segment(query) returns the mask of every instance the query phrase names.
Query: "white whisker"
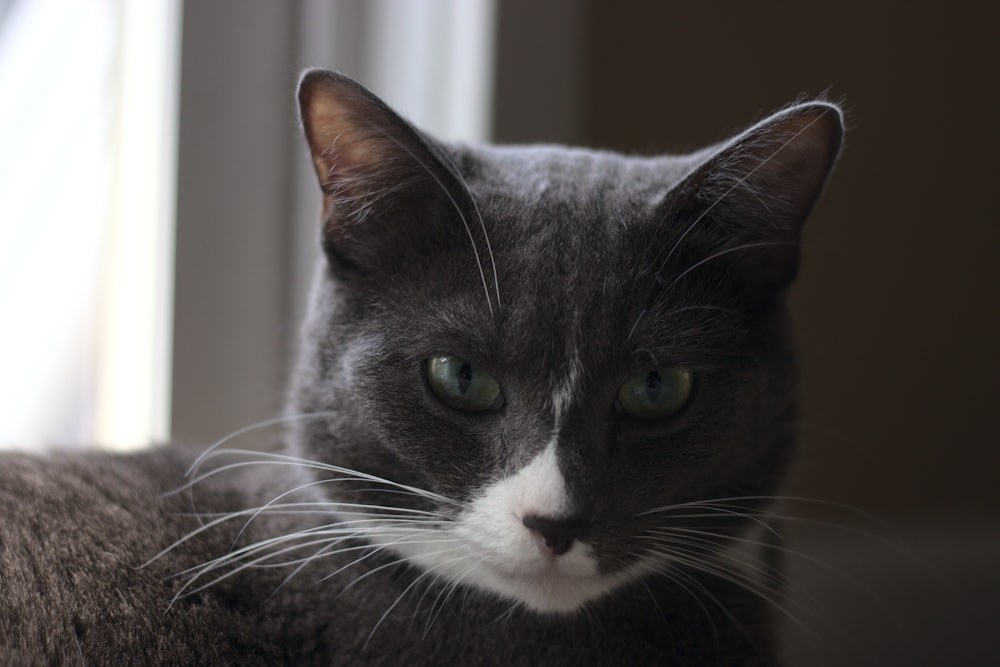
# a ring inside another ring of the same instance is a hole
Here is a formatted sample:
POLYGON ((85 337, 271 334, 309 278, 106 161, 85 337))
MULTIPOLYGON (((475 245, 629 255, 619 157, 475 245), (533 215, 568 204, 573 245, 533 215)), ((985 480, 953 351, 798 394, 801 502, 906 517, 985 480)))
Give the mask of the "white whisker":
POLYGON ((441 562, 430 568, 423 570, 410 584, 405 587, 392 604, 388 607, 375 624, 368 636, 362 650, 365 650, 378 629, 387 618, 392 611, 396 608, 407 594, 420 582, 426 578, 433 576, 435 570, 440 569, 465 558, 465 555, 441 562))
POLYGON ((819 116, 811 121, 787 138, 772 152, 746 173, 740 177, 724 192, 703 210, 678 238, 656 272, 658 276, 671 259, 678 248, 694 228, 719 204, 723 201, 738 188, 742 186, 762 168, 778 155, 815 124, 819 120, 819 116))
MULTIPOLYGON (((472 247, 477 267, 479 272, 486 297, 487 305, 491 315, 495 317, 494 311, 487 281, 480 254, 471 227, 468 222, 465 215, 451 193, 438 176, 426 163, 396 137, 387 134, 386 137, 393 141, 397 146, 411 157, 432 179, 447 198, 462 222, 472 247)), ((489 250, 491 262, 494 260, 487 236, 486 243, 489 250)), ((480 215, 480 222, 483 226, 483 233, 486 233, 485 226, 480 215)), ((493 268, 495 281, 497 281, 495 262, 493 268)), ((499 307, 499 291, 497 286, 498 309, 499 307)), ((478 215, 478 206, 476 210, 478 215)))
POLYGON ((301 421, 326 417, 336 413, 329 411, 323 411, 312 413, 305 413, 289 416, 287 415, 258 422, 239 429, 222 438, 209 447, 196 458, 186 471, 185 477, 190 477, 206 459, 214 455, 215 451, 226 443, 246 434, 275 425, 280 425, 295 421, 301 421))
POLYGON ((340 474, 348 477, 336 481, 356 480, 380 483, 443 504, 457 505, 456 501, 421 488, 403 484, 371 474, 336 465, 314 461, 281 453, 233 449, 218 449, 209 456, 238 455, 256 457, 255 460, 234 462, 211 470, 195 477, 170 493, 175 494, 188 489, 210 477, 239 468, 267 465, 282 466, 293 468, 305 468, 323 472, 340 474))

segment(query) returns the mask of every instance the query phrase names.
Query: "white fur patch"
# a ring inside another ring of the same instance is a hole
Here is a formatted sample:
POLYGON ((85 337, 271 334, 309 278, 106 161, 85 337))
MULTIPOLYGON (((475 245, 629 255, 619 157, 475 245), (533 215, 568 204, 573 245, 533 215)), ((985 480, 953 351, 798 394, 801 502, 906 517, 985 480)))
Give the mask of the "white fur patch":
POLYGON ((578 539, 565 554, 554 556, 537 535, 522 524, 523 517, 532 514, 545 517, 559 517, 567 506, 566 485, 558 466, 555 441, 551 441, 541 453, 516 473, 489 486, 473 501, 457 522, 419 539, 399 539, 388 548, 433 574, 517 601, 536 611, 555 613, 567 613, 577 610, 586 602, 609 592, 634 575, 631 571, 609 576, 599 574, 596 561, 589 546, 578 539))
POLYGON ((566 482, 559 467, 557 447, 567 410, 578 397, 583 371, 577 351, 571 348, 565 375, 556 382, 551 395, 553 429, 550 440, 543 451, 518 471, 487 486, 468 506, 456 522, 434 529, 425 529, 392 541, 387 548, 429 573, 452 582, 465 584, 518 602, 536 611, 550 613, 570 613, 640 575, 647 567, 641 563, 612 575, 599 574, 597 560, 585 540, 575 539, 567 552, 555 556, 537 532, 528 529, 522 522, 527 515, 556 520, 568 515, 570 504, 566 482))

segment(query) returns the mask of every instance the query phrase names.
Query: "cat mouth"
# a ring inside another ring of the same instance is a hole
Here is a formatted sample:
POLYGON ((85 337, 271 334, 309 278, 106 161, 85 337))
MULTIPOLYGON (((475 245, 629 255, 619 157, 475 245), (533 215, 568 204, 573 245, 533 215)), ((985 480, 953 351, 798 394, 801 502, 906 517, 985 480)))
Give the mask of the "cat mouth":
POLYGON ((483 588, 508 599, 516 600, 530 610, 545 614, 566 614, 575 612, 588 602, 616 588, 620 582, 618 577, 599 574, 591 557, 582 550, 575 558, 539 554, 536 558, 510 561, 497 558, 481 558, 474 580, 470 581, 474 587, 483 588))
POLYGON ((481 562, 489 567, 504 579, 548 581, 556 580, 571 581, 587 581, 597 577, 597 565, 588 548, 580 544, 574 546, 572 550, 564 554, 556 555, 542 547, 531 553, 494 553, 490 550, 480 550, 481 562))

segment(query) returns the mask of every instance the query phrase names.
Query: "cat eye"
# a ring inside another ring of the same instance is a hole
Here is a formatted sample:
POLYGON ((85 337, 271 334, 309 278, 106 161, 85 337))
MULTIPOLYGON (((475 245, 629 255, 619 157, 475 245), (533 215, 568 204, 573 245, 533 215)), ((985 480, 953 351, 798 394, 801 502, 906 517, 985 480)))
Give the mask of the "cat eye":
POLYGON ((429 359, 426 364, 426 374, 429 385, 435 395, 448 406, 465 412, 480 412, 497 409, 502 406, 503 398, 498 382, 488 373, 467 360, 452 356, 442 355, 429 359))
POLYGON ((681 367, 659 367, 632 377, 622 385, 618 392, 617 405, 624 412, 631 416, 646 420, 664 419, 677 413, 687 402, 690 396, 694 377, 690 371, 681 367))

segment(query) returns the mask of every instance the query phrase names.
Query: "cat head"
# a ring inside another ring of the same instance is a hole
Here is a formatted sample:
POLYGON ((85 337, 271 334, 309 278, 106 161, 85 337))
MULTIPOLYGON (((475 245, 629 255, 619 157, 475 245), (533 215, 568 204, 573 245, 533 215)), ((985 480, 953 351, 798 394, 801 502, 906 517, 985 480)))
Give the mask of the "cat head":
POLYGON ((480 147, 441 143, 414 128, 356 82, 332 72, 315 70, 303 76, 299 94, 302 122, 323 195, 323 269, 318 272, 290 401, 291 413, 320 415, 298 421, 289 439, 294 454, 324 465, 324 498, 343 514, 362 516, 369 541, 381 543, 407 564, 545 612, 571 612, 645 574, 681 565, 692 550, 710 551, 725 543, 781 480, 792 450, 796 376, 784 295, 797 273, 801 229, 838 155, 843 124, 838 108, 820 100, 788 107, 723 143, 689 155, 644 158, 561 147, 480 147), (679 551, 665 548, 664 532, 689 525, 705 513, 716 517, 705 537, 679 551))

